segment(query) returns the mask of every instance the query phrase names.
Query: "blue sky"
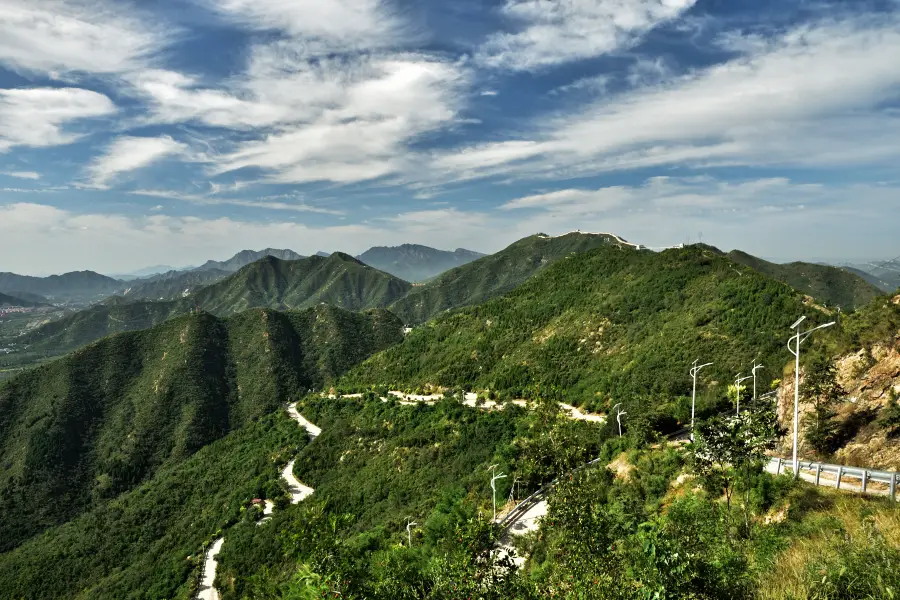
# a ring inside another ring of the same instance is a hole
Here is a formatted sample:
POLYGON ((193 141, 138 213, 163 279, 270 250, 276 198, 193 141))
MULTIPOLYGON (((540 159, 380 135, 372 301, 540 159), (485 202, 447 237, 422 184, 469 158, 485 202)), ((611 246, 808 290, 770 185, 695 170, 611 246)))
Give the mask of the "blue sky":
POLYGON ((247 248, 288 247, 302 253, 338 249, 357 254, 372 245, 414 243, 491 252, 534 232, 558 234, 575 229, 614 232, 633 241, 659 247, 697 240, 779 259, 857 259, 900 255, 900 142, 900 4, 896 0, 832 2, 813 0, 253 0, 0 0, 0 270, 42 274, 78 269, 123 272, 154 264, 193 265, 247 248))

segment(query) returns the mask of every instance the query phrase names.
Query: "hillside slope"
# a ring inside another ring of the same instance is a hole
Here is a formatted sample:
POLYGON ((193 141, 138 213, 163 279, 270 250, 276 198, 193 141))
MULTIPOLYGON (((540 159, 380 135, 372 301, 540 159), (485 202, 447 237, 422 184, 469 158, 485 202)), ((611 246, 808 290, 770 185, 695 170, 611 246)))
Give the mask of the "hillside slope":
POLYGON ((708 376, 726 384, 755 359, 778 369, 786 362, 789 325, 802 313, 816 320, 818 311, 804 306, 801 295, 787 286, 739 265, 706 248, 695 247, 658 253, 631 251, 605 246, 557 261, 506 296, 443 316, 411 332, 401 344, 375 356, 352 371, 344 380, 345 385, 470 386, 499 390, 514 395, 557 390, 571 401, 600 404, 608 398, 686 394, 690 392, 689 365, 698 358, 717 362, 708 376))
POLYGON ((133 281, 120 293, 130 301, 143 300, 169 300, 178 299, 229 276, 231 272, 218 269, 208 269, 200 271, 171 271, 144 279, 133 281))
POLYGON ((731 251, 727 256, 732 260, 778 280, 808 295, 830 307, 840 307, 845 311, 851 311, 868 303, 882 294, 881 290, 858 275, 836 267, 802 262, 782 264, 772 263, 739 251, 731 251))
POLYGON ((205 313, 180 317, 148 330, 109 337, 51 363, 28 371, 0 386, 0 505, 5 506, 0 521, 0 550, 9 548, 45 528, 72 518, 90 504, 110 498, 134 486, 161 467, 182 461, 205 445, 275 409, 303 389, 319 388, 368 356, 397 342, 402 337, 400 321, 385 311, 351 313, 328 305, 300 311, 251 310, 224 320, 205 313))
POLYGON ((0 307, 5 306, 28 307, 36 307, 44 305, 43 303, 37 302, 6 294, 0 293, 0 307))
POLYGON ((22 354, 22 360, 58 355, 114 333, 144 329, 199 308, 220 317, 225 317, 247 309, 260 307, 280 309, 303 308, 323 303, 351 310, 360 310, 385 307, 408 291, 410 284, 367 266, 345 254, 335 253, 327 258, 311 257, 298 261, 285 261, 272 257, 267 257, 249 265, 232 275, 183 298, 172 301, 131 303, 120 297, 113 297, 102 303, 41 327, 23 338, 22 343, 30 345, 29 351, 22 354))
POLYGON ((439 250, 426 246, 414 244, 405 244, 395 247, 373 247, 357 257, 362 262, 380 270, 387 272, 407 281, 414 282, 424 281, 455 267, 461 266, 485 256, 484 254, 460 248, 452 252, 439 250))
POLYGON ((510 291, 538 272, 559 259, 576 252, 583 252, 596 247, 619 244, 614 236, 603 234, 575 233, 554 237, 539 234, 522 239, 502 250, 446 272, 429 282, 410 291, 407 295, 390 306, 390 310, 410 324, 423 322, 447 310, 477 304, 510 291))
POLYGON ((46 277, 36 277, 19 275, 12 273, 0 273, 0 292, 6 293, 17 292, 36 294, 57 302, 85 303, 99 300, 123 288, 123 282, 91 271, 81 271, 46 277))

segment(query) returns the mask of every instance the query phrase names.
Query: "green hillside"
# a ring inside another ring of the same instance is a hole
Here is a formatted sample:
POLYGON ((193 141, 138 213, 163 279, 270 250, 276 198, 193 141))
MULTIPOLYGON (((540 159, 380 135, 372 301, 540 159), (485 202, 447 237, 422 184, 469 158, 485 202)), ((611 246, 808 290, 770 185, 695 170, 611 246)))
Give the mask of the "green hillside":
POLYGON ((202 547, 211 541, 216 531, 240 520, 245 513, 241 510, 255 497, 275 498, 279 495, 278 470, 308 440, 304 431, 281 412, 269 415, 210 444, 182 462, 161 468, 152 479, 106 503, 97 504, 70 522, 50 529, 0 557, 0 597, 33 600, 65 599, 178 598, 187 600, 196 585, 195 575, 202 566, 202 547))
POLYGON ((250 310, 224 320, 205 313, 180 317, 148 330, 111 336, 51 363, 28 371, 0 386, 0 478, 0 549, 9 548, 48 527, 72 518, 93 503, 111 498, 133 487, 160 468, 180 462, 209 443, 275 409, 302 390, 321 387, 373 353, 398 342, 402 335, 400 322, 387 311, 352 313, 328 305, 300 311, 250 310))
POLYGON ((779 264, 769 262, 736 250, 726 255, 732 260, 789 285, 795 289, 811 296, 817 301, 831 307, 840 307, 845 311, 851 311, 870 302, 883 293, 880 289, 856 274, 836 267, 802 262, 779 264))
POLYGON ((448 271, 425 284, 414 288, 404 297, 391 305, 389 309, 410 324, 424 322, 446 310, 477 304, 510 291, 552 263, 575 252, 582 252, 601 246, 618 245, 618 241, 611 235, 573 232, 559 237, 551 237, 540 234, 528 237, 518 241, 501 251, 448 271))
POLYGON ((131 282, 120 294, 130 301, 145 300, 168 300, 179 299, 205 286, 216 282, 228 276, 231 272, 218 269, 207 269, 199 271, 172 271, 131 282))
POLYGON ((770 375, 779 373, 788 356, 785 344, 790 325, 801 313, 816 318, 816 311, 803 305, 802 296, 787 286, 739 265, 707 248, 694 247, 657 253, 620 250, 616 247, 605 246, 558 261, 504 297, 446 315, 412 331, 401 344, 375 356, 351 372, 343 381, 347 386, 402 385, 413 387, 428 384, 496 389, 513 395, 558 390, 571 400, 590 403, 633 396, 678 395, 689 393, 688 367, 696 357, 717 362, 711 377, 728 384, 756 358, 768 366, 770 375))
POLYGON ((97 305, 41 327, 23 338, 20 343, 30 344, 28 351, 18 356, 17 360, 26 361, 62 354, 113 333, 145 329, 177 316, 187 314, 198 308, 223 318, 250 308, 265 307, 279 310, 311 307, 323 303, 354 311, 385 307, 405 293, 411 285, 388 274, 376 270, 343 253, 336 253, 326 258, 316 256, 297 261, 285 261, 272 257, 267 257, 249 265, 232 275, 181 299, 161 302, 130 302, 121 297, 113 297, 97 305))
POLYGON ((42 306, 42 303, 29 300, 11 295, 0 293, 0 307, 5 306, 32 307, 42 306))

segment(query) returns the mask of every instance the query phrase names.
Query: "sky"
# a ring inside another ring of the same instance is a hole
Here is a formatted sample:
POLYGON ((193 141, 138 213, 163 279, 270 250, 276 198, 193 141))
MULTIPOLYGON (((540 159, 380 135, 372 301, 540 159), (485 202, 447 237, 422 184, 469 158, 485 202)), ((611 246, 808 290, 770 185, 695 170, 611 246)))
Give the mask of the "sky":
POLYGON ((371 246, 410 243, 493 252, 529 234, 575 231, 611 232, 651 248, 701 241, 729 250, 736 247, 767 258, 848 261, 900 255, 900 0, 141 0, 0 0, 0 270, 40 275, 86 269, 119 274, 156 264, 180 266, 226 258, 244 248, 290 248, 302 254, 338 250, 356 254, 371 246))

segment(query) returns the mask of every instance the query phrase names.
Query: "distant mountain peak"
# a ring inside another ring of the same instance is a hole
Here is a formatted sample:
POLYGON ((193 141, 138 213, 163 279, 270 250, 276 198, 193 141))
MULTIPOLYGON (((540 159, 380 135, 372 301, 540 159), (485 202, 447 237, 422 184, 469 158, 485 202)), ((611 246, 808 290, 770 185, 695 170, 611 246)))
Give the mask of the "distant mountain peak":
POLYGON ((235 272, 245 266, 268 256, 271 256, 283 260, 299 260, 305 257, 289 249, 279 249, 267 248, 259 251, 249 250, 243 250, 239 252, 226 261, 215 261, 211 260, 192 270, 199 271, 217 269, 229 272, 235 272))
POLYGON ((445 251, 418 244, 405 243, 398 246, 379 246, 373 247, 356 257, 360 261, 382 271, 389 273, 407 281, 423 281, 434 277, 448 270, 466 264, 484 256, 483 254, 458 247, 455 251, 445 251))

